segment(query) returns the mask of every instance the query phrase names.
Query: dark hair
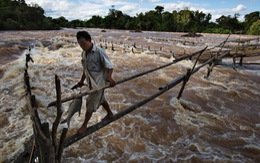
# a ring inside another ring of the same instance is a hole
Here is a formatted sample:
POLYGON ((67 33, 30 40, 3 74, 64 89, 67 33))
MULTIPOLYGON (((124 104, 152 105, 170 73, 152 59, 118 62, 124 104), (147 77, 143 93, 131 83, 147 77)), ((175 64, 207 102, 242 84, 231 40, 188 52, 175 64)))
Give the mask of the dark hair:
POLYGON ((91 40, 91 38, 90 34, 86 31, 81 31, 77 32, 77 35, 76 36, 78 41, 80 38, 85 38, 87 40, 91 40))

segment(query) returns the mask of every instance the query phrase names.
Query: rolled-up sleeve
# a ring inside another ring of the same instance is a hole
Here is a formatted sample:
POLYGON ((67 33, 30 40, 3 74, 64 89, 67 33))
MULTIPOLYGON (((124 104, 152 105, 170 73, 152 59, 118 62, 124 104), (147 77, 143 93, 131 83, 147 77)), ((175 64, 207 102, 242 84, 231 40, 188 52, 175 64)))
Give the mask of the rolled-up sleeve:
POLYGON ((105 52, 104 50, 100 50, 100 52, 103 64, 105 68, 109 69, 113 69, 114 67, 109 58, 105 52))

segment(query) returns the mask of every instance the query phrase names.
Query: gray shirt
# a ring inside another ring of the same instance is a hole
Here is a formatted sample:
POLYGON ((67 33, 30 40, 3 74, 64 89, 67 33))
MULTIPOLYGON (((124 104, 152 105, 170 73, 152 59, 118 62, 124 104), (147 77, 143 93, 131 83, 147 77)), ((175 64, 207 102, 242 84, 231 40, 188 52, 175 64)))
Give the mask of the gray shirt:
POLYGON ((98 47, 94 44, 92 50, 88 53, 87 54, 84 50, 82 53, 82 63, 87 81, 89 85, 90 86, 95 89, 98 88, 102 87, 106 85, 107 69, 111 69, 114 67, 113 66, 110 60, 105 52, 102 48, 98 47))

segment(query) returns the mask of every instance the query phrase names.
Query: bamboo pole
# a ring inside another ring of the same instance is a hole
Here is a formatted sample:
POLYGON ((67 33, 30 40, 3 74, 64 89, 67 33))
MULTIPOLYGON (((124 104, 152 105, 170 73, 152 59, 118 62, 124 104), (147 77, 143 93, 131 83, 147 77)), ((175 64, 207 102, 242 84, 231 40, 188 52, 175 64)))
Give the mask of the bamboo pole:
MULTIPOLYGON (((136 78, 144 75, 158 70, 169 66, 183 60, 191 57, 197 54, 200 54, 204 52, 207 48, 207 45, 205 48, 199 51, 193 53, 176 59, 172 61, 173 62, 161 66, 144 72, 128 77, 117 82, 116 83, 115 85, 117 85, 125 82, 136 78)), ((105 86, 98 89, 88 91, 84 92, 83 92, 79 94, 64 98, 60 101, 63 103, 74 99, 80 97, 93 93, 109 88, 111 87, 108 85, 105 86)), ((52 101, 54 102, 49 103, 47 107, 53 106, 56 105, 56 101, 52 101)))

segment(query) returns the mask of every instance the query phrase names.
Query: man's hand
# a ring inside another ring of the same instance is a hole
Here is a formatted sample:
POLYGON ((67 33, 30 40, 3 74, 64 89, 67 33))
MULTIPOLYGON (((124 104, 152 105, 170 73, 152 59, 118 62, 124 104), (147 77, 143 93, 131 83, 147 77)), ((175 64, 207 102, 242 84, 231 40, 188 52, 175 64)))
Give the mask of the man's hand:
POLYGON ((114 80, 110 77, 109 77, 105 80, 109 82, 111 87, 114 87, 116 84, 114 80))
POLYGON ((73 90, 79 88, 77 87, 81 87, 85 84, 83 82, 79 82, 71 88, 73 90))
POLYGON ((76 85, 74 85, 71 89, 73 90, 78 88, 78 87, 77 83, 76 85))

